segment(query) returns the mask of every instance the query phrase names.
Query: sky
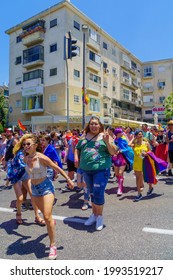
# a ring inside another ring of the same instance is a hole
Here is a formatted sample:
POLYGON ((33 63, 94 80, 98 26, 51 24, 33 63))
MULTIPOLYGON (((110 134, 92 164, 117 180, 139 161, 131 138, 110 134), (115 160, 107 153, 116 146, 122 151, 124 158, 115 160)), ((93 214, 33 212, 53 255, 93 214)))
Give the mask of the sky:
MULTIPOLYGON (((106 32, 139 59, 143 62, 150 61, 173 58, 173 18, 172 14, 173 8, 173 0, 146 0, 144 1, 134 0, 71 0, 71 3, 103 29, 106 32)), ((7 0, 1 2, 1 7, 0 11, 1 15, 0 22, 0 85, 8 84, 9 80, 9 35, 5 34, 5 31, 10 28, 54 5, 62 1, 54 0, 31 0, 27 1, 21 0, 7 0)))

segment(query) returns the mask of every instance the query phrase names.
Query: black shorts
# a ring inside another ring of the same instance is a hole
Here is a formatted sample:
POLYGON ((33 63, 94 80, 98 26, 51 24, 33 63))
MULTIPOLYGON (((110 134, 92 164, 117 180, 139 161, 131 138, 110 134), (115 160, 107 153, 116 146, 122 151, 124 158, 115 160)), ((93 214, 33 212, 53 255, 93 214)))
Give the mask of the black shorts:
POLYGON ((68 159, 67 160, 67 169, 70 173, 72 171, 77 172, 77 170, 74 164, 74 162, 68 159))
POLYGON ((169 157, 170 164, 171 163, 173 163, 173 150, 169 150, 171 151, 168 151, 169 157))

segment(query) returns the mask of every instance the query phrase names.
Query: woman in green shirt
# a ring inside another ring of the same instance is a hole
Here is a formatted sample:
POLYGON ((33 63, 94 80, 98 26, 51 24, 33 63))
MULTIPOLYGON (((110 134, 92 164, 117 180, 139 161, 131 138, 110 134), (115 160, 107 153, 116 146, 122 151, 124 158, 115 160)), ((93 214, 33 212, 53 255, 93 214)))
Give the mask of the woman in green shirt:
POLYGON ((84 224, 88 226, 94 224, 96 221, 96 230, 102 230, 103 226, 103 215, 102 217, 104 202, 104 193, 110 174, 111 160, 111 156, 116 153, 116 147, 114 144, 113 138, 110 136, 108 132, 104 132, 104 126, 97 117, 93 116, 86 127, 85 132, 86 136, 81 138, 76 146, 75 151, 75 166, 79 167, 83 170, 84 178, 88 188, 90 189, 92 208, 92 214, 89 218, 84 224))

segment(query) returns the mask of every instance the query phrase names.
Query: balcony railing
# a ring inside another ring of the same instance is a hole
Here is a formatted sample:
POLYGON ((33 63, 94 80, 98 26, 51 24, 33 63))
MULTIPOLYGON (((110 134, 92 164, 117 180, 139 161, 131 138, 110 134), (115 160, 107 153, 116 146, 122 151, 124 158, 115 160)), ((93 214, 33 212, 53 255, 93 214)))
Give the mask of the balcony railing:
POLYGON ((21 39, 22 37, 22 42, 25 46, 29 46, 34 44, 42 42, 44 39, 44 33, 47 31, 42 27, 38 26, 33 29, 24 31, 20 34, 21 39))

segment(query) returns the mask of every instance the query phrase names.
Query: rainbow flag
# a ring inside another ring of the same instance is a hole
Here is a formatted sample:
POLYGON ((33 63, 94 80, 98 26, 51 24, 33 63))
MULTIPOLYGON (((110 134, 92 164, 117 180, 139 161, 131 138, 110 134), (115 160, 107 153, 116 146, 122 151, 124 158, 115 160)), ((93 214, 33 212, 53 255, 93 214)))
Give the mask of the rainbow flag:
POLYGON ((88 96, 84 91, 84 88, 82 88, 82 100, 87 106, 90 100, 88 96))
POLYGON ((22 124, 20 120, 18 120, 18 125, 20 129, 20 130, 25 131, 26 129, 26 127, 22 124))

